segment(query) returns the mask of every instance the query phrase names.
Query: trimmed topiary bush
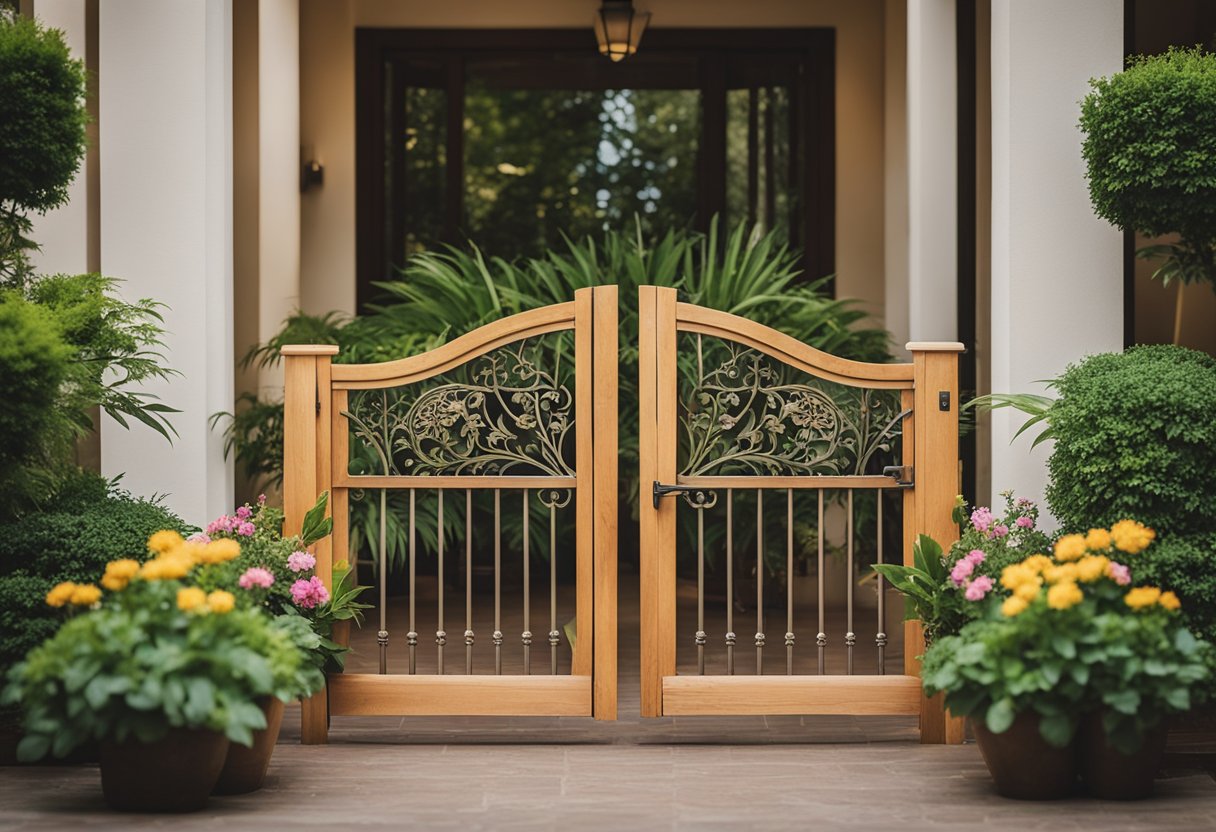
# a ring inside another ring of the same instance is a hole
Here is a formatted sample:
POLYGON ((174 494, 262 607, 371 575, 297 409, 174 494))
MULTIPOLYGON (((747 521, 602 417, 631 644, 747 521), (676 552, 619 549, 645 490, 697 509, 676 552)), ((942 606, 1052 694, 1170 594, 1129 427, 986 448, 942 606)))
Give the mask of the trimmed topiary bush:
POLYGON ((1151 526, 1164 538, 1210 532, 1216 513, 1216 358, 1178 346, 1136 346, 1123 353, 1094 355, 1070 367, 1053 383, 1058 395, 1047 416, 1055 446, 1049 461, 1050 482, 1045 493, 1052 512, 1066 530, 1082 531, 1130 517, 1151 526))

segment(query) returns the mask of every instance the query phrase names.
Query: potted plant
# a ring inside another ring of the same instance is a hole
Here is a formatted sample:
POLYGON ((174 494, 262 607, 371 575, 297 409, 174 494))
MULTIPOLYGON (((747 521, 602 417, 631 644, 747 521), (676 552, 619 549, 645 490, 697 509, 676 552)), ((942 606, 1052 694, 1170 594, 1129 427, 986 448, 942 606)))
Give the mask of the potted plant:
MULTIPOLYGON (((255 505, 247 504, 211 522, 193 541, 205 545, 226 541, 239 544, 240 554, 229 561, 201 566, 196 579, 207 589, 232 592, 240 604, 265 610, 289 634, 319 678, 324 671, 340 672, 349 639, 334 638, 335 627, 358 619, 366 605, 356 602, 363 587, 352 586, 349 567, 342 563, 334 566, 332 594, 315 573, 316 558, 308 549, 332 532, 332 520, 325 517, 329 493, 323 493, 305 516, 299 536, 282 536, 283 512, 267 505, 263 494, 255 505)), ((252 746, 232 746, 215 790, 221 794, 247 793, 262 787, 283 717, 283 698, 267 696, 260 701, 267 725, 255 733, 252 746)), ((309 694, 320 688, 318 684, 296 695, 309 694)))
POLYGON ((952 713, 973 718, 976 736, 999 793, 1015 798, 1050 799, 1072 794, 1079 771, 1094 795, 1109 798, 1136 798, 1150 793, 1163 747, 1164 716, 1189 709, 1196 686, 1207 678, 1206 645, 1184 628, 1178 618, 1179 599, 1154 587, 1132 587, 1132 562, 1153 542, 1153 531, 1126 519, 1106 528, 1060 537, 1050 557, 1038 553, 1002 569, 999 587, 980 600, 981 614, 956 634, 935 642, 926 653, 922 675, 927 694, 943 692, 952 713), (1083 742, 1077 740, 1079 726, 1085 726, 1083 742))
POLYGON ((269 696, 292 698, 316 689, 323 680, 297 644, 298 636, 255 607, 240 608, 233 593, 206 589, 193 580, 198 570, 236 559, 240 547, 228 540, 206 544, 185 542, 176 531, 154 533, 147 544, 156 556, 142 564, 132 558, 110 562, 98 586, 64 583, 52 589, 45 600, 53 606, 71 606, 76 611, 53 636, 10 671, 4 700, 25 708, 25 735, 17 751, 23 761, 65 755, 85 742, 99 743, 103 794, 115 809, 142 811, 193 811, 204 805, 223 768, 230 742, 251 746, 254 732, 267 726, 258 699, 269 696))

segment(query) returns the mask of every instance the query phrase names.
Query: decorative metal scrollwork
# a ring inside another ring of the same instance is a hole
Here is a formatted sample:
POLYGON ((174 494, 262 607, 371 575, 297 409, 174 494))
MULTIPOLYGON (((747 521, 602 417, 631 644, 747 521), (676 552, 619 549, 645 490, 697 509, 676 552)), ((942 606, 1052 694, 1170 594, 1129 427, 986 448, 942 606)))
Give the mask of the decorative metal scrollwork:
POLYGON ((683 419, 688 456, 680 473, 691 476, 722 475, 850 475, 865 473, 874 454, 891 451, 902 424, 897 391, 860 389, 816 379, 799 382, 788 380, 794 371, 753 349, 722 340, 705 349, 712 357, 723 356, 712 369, 705 371, 701 344, 683 419))
POLYGON ((416 386, 353 392, 349 409, 343 413, 349 420, 351 433, 362 443, 383 475, 482 475, 521 474, 571 476, 574 472, 570 459, 573 452, 568 441, 573 425, 573 396, 569 387, 561 382, 557 367, 552 373, 537 366, 541 357, 555 355, 554 349, 542 349, 537 339, 527 339, 485 354, 469 363, 462 373, 467 381, 439 383, 420 392, 416 386))
POLYGON ((542 505, 549 509, 564 508, 570 504, 573 494, 572 489, 562 489, 544 488, 537 490, 537 498, 542 505))

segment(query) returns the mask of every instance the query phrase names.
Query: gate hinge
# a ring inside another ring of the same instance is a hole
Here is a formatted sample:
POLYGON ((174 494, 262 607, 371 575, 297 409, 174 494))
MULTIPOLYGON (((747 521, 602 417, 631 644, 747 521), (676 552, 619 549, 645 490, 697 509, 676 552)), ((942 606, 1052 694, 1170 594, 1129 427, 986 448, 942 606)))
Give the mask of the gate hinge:
POLYGON ((899 487, 909 488, 914 486, 914 471, 913 466, 907 465, 900 466, 885 466, 882 471, 882 475, 895 479, 899 487))
POLYGON ((678 485, 670 485, 662 484, 656 480, 653 484, 652 495, 653 505, 656 511, 659 507, 661 498, 668 495, 677 494, 683 495, 690 505, 696 508, 710 508, 716 503, 717 496, 715 491, 698 486, 678 485))

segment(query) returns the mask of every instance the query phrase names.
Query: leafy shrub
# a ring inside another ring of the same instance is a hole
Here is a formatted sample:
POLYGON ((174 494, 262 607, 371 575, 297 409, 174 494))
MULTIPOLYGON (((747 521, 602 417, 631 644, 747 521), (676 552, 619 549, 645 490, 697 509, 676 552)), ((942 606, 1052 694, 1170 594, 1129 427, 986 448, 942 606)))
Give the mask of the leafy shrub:
POLYGON ((1216 535, 1209 534, 1192 538, 1168 537, 1161 540, 1134 563, 1137 580, 1175 592, 1181 601, 1184 620, 1193 633, 1216 645, 1216 535))
POLYGON ((28 211, 44 212, 66 202, 67 188, 77 171, 86 146, 85 73, 82 61, 73 60, 60 31, 42 27, 36 20, 0 12, 0 280, 19 277, 25 265, 25 252, 33 246, 22 236, 29 231, 28 211))
POLYGON ((107 561, 141 555, 150 534, 163 528, 189 532, 190 526, 154 501, 133 498, 98 476, 81 472, 55 496, 53 510, 28 515, 20 521, 0 525, 0 596, 6 600, 0 607, 0 669, 7 668, 58 628, 62 617, 43 602, 49 588, 62 581, 91 582, 101 574, 107 561))
POLYGON ((1083 100, 1080 123, 1085 135, 1083 154, 1086 161, 1091 200, 1097 214, 1120 228, 1136 230, 1152 237, 1176 232, 1182 237, 1177 245, 1149 247, 1143 255, 1167 257, 1166 265, 1157 273, 1166 282, 1175 277, 1186 282, 1216 279, 1216 130, 1216 56, 1197 49, 1172 49, 1163 55, 1132 57, 1126 71, 1091 81, 1092 92, 1083 100))
POLYGON ((1056 444, 1048 462, 1050 477, 1046 495, 1051 510, 1066 530, 1084 530, 1092 526, 1107 526, 1127 516, 1151 526, 1163 537, 1209 532, 1216 509, 1216 418, 1216 359, 1202 353, 1174 346, 1139 346, 1120 354, 1098 354, 1070 367, 1053 384, 1059 394, 1047 417, 1056 444))

